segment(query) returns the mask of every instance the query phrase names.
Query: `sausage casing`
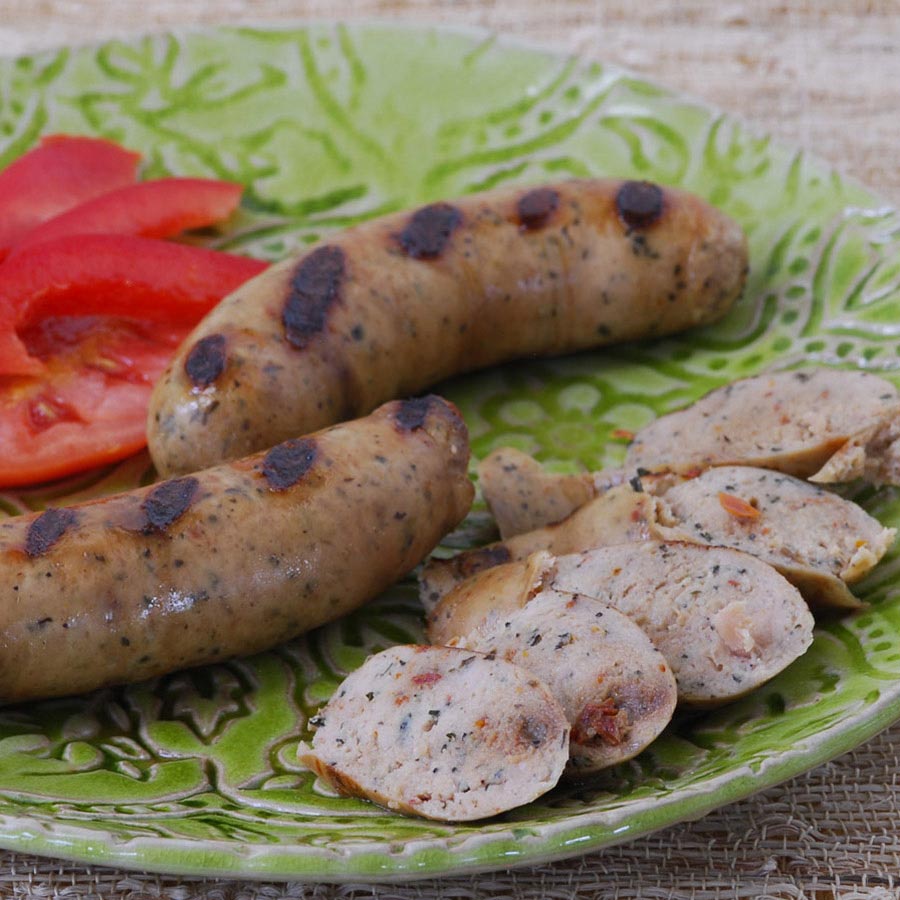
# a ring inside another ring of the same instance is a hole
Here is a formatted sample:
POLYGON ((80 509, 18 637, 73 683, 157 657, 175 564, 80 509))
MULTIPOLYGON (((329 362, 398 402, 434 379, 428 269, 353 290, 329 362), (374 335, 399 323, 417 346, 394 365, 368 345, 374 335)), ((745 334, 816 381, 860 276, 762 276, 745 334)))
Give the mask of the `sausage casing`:
POLYGON ((667 334, 721 318, 741 292, 747 268, 746 240, 738 224, 693 195, 651 184, 616 180, 579 180, 532 188, 508 187, 377 219, 336 235, 303 254, 273 266, 222 301, 191 334, 154 390, 148 422, 149 444, 156 467, 166 474, 192 471, 367 412, 388 399, 414 394, 450 376, 521 357, 564 354, 612 343, 667 334))
POLYGON ((468 433, 455 408, 438 397, 427 398, 386 404, 368 417, 288 442, 241 461, 93 502, 0 521, 0 700, 9 701, 69 694, 262 650, 340 616, 367 601, 414 567, 467 513, 474 493, 467 475, 468 433))

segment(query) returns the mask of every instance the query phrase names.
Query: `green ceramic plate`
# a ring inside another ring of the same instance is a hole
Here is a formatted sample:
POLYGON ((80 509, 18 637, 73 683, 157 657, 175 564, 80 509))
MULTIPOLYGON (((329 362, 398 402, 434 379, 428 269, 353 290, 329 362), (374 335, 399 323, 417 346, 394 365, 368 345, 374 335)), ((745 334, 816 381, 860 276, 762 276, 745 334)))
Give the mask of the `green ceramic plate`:
MULTIPOLYGON (((501 444, 515 444, 560 469, 615 465, 625 449, 612 431, 635 428, 731 379, 804 361, 877 370, 896 380, 900 359, 900 217, 820 162, 775 144, 721 114, 610 67, 549 54, 480 34, 370 26, 316 26, 284 30, 224 29, 148 38, 0 62, 0 164, 6 164, 48 131, 103 134, 144 152, 147 176, 174 173, 233 178, 248 186, 242 225, 217 244, 273 259, 340 227, 391 209, 507 183, 603 173, 653 179, 698 191, 741 221, 751 240, 752 272, 746 297, 724 323, 677 339, 547 362, 519 364, 462 379, 442 388, 465 412, 477 458, 501 444)), ((0 845, 25 851, 162 872, 310 880, 377 880, 503 868, 584 853, 689 818, 791 777, 859 744, 900 716, 900 559, 891 556, 859 590, 872 605, 864 613, 821 623, 811 652, 761 691, 723 710, 676 722, 648 753, 587 785, 554 791, 539 802, 487 823, 456 828, 403 818, 326 791, 295 763, 309 715, 368 653, 422 635, 414 588, 405 583, 349 619, 258 657, 94 695, 0 709, 0 845)), ((145 456, 108 471, 35 492, 0 496, 6 513, 133 486, 150 476, 145 456)), ((884 489, 858 495, 867 508, 889 525, 900 525, 900 494, 884 489)), ((477 510, 447 546, 462 546, 488 537, 486 516, 477 510)))

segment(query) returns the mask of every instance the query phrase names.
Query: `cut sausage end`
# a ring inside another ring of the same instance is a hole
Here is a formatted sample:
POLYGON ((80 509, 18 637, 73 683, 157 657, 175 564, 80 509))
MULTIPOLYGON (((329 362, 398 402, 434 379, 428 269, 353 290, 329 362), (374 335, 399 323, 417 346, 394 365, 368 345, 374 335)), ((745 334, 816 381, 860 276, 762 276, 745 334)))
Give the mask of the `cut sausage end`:
POLYGON ((470 821, 493 816, 536 799, 557 784, 568 758, 569 729, 563 710, 544 684, 520 667, 469 650, 408 645, 393 647, 373 656, 348 676, 318 717, 319 724, 310 745, 301 748, 300 761, 342 793, 367 799, 392 810, 442 821, 470 821))
POLYGON ((466 647, 492 654, 527 669, 544 682, 561 704, 572 727, 568 774, 582 776, 630 759, 656 739, 670 721, 676 705, 677 693, 675 678, 667 662, 636 623, 615 609, 589 598, 544 589, 520 608, 504 616, 494 616, 462 641, 466 647))
POLYGON ((568 593, 592 596, 634 619, 670 663, 678 683, 679 703, 705 706, 719 704, 741 697, 771 678, 804 653, 812 642, 813 617, 798 590, 768 564, 737 550, 686 543, 647 542, 605 548, 556 558, 557 572, 551 587, 568 593))

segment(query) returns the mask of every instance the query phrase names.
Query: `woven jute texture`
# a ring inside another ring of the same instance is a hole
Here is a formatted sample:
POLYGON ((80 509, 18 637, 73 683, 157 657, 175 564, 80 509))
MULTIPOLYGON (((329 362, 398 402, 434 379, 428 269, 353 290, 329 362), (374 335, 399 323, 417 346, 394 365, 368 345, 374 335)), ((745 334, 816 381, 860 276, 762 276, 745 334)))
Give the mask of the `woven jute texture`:
MULTIPOLYGON (((407 0, 140 0, 0 0, 0 53, 11 54, 179 25, 247 21, 262 23, 314 18, 384 18, 477 25, 624 66, 733 112, 763 130, 815 153, 900 204, 900 116, 900 4, 894 0, 707 2, 696 0, 460 0, 441 3, 407 0)), ((795 898, 799 900, 900 900, 900 728, 899 724, 858 749, 803 776, 689 823, 599 853, 535 868, 412 883, 402 886, 284 884, 199 880, 140 874, 0 852, 0 897, 75 897, 93 900, 312 898, 403 900, 421 898, 539 900, 563 898, 620 898, 624 900, 743 898, 795 898)))

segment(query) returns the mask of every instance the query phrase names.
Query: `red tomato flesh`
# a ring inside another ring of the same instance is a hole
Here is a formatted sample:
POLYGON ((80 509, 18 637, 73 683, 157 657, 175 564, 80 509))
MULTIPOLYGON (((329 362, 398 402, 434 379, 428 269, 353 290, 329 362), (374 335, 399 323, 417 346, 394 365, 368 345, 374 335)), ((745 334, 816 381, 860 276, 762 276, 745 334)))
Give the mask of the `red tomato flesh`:
POLYGON ((146 414, 153 383, 163 372, 175 350, 190 330, 190 326, 170 327, 119 318, 99 317, 62 317, 41 322, 25 330, 22 336, 27 351, 41 361, 44 373, 40 378, 0 375, 0 486, 13 487, 49 480, 122 459, 141 449, 146 444, 146 414))
POLYGON ((205 227, 228 218, 238 206, 243 188, 239 184, 208 179, 184 178, 166 178, 130 184, 86 201, 36 227, 22 237, 11 251, 12 255, 41 242, 70 235, 99 233, 135 235, 158 238, 170 237, 187 230, 205 227))
POLYGON ((14 243, 28 231, 44 221, 88 199, 134 182, 141 156, 106 140, 84 137, 54 135, 43 138, 39 146, 29 151, 0 172, 0 261, 4 258, 14 243))
POLYGON ((0 375, 39 375, 46 370, 45 362, 29 353, 18 332, 47 317, 66 315, 93 316, 121 316, 170 325, 193 325, 220 300, 250 278, 263 270, 267 264, 254 259, 150 238, 105 234, 68 236, 30 247, 8 259, 0 268, 0 375))

